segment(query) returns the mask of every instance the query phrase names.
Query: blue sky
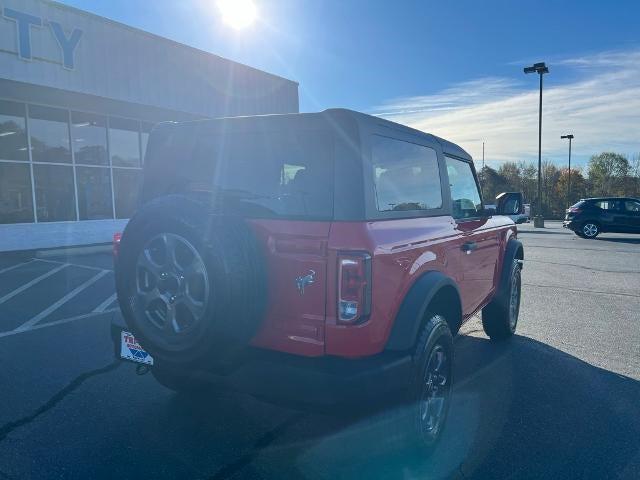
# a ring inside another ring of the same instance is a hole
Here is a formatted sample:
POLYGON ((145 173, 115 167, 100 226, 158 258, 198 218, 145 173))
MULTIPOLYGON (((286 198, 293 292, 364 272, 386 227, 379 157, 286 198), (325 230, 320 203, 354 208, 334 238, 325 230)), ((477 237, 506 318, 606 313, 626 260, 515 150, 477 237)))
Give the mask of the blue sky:
POLYGON ((261 20, 245 30, 235 31, 221 21, 215 0, 109 0, 64 0, 69 4, 300 82, 301 111, 315 111, 331 107, 345 107, 380 115, 445 137, 464 146, 477 160, 481 158, 481 142, 486 141, 486 160, 494 167, 507 160, 531 160, 537 157, 537 76, 524 76, 522 66, 535 61, 547 61, 552 73, 545 77, 544 158, 562 164, 566 159, 566 146, 558 137, 564 133, 575 133, 575 163, 584 163, 592 153, 610 149, 634 156, 640 148, 640 1, 454 1, 386 2, 355 0, 255 0, 261 20))

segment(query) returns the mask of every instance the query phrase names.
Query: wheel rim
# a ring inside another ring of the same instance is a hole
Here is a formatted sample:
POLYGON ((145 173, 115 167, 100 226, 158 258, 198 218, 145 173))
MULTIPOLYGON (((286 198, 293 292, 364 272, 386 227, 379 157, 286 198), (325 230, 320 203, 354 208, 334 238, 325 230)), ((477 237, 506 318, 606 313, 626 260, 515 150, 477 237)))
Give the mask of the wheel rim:
POLYGON ((591 237, 596 235, 598 231, 598 227, 594 224, 592 223, 588 223, 583 226, 583 232, 587 237, 591 237))
POLYGON ((521 294, 520 281, 520 274, 519 267, 515 267, 514 272, 512 276, 511 283, 511 289, 509 299, 509 320, 511 331, 515 331, 518 319, 519 311, 520 298, 521 294))
POLYGON ((182 236, 171 233, 162 233, 149 240, 139 254, 136 264, 136 296, 143 313, 145 322, 142 327, 164 337, 173 337, 192 330, 203 321, 207 308, 210 286, 206 268, 201 256, 193 245, 182 236))
POLYGON ((422 384, 422 388, 419 405, 419 419, 420 431, 424 439, 430 442, 434 440, 438 435, 441 429, 445 419, 449 399, 450 389, 450 360, 447 351, 442 345, 438 344, 434 348, 430 354, 422 384))

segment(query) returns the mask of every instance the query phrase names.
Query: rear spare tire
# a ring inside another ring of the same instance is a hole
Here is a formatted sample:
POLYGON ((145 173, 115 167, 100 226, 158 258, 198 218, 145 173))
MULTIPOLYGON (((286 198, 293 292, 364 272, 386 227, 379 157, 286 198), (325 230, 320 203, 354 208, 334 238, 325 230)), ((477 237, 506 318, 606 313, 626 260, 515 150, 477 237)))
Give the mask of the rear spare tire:
POLYGON ((266 286, 262 256, 253 232, 242 218, 210 214, 204 204, 180 195, 169 195, 152 201, 141 208, 129 222, 122 236, 116 270, 116 287, 119 303, 126 323, 145 349, 165 364, 182 364, 197 363, 202 366, 226 361, 246 346, 256 331, 262 316, 266 295, 266 286))

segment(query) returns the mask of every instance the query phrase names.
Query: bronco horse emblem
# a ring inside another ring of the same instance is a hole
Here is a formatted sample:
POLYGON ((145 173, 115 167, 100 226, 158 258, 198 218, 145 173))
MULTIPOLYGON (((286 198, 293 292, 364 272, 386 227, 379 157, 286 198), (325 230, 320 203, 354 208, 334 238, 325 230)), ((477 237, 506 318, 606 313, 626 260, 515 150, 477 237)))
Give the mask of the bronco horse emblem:
POLYGON ((300 276, 296 278, 295 282, 300 295, 304 295, 304 290, 307 285, 311 285, 315 282, 315 278, 316 272, 313 270, 309 270, 309 273, 303 276, 300 276))

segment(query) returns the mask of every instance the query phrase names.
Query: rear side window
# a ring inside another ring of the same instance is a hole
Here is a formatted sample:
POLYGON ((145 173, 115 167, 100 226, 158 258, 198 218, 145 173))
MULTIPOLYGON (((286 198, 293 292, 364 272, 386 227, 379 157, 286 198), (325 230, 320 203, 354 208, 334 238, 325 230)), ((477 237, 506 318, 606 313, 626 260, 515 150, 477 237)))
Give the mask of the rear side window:
POLYGON ((391 211, 414 211, 438 209, 442 207, 442 197, 440 177, 436 151, 429 147, 381 136, 373 135, 372 158, 376 203, 378 211, 382 212, 391 211))
POLYGON ((167 157, 162 159, 154 158, 154 163, 172 165, 177 174, 186 177, 185 191, 211 191, 215 200, 214 208, 259 218, 284 218, 330 220, 333 214, 333 145, 332 136, 329 132, 291 129, 287 131, 229 131, 222 133, 184 128, 177 128, 162 140, 163 145, 156 150, 156 156, 167 157))
POLYGON ((482 205, 478 186, 470 163, 450 157, 445 157, 446 165, 449 181, 452 200, 452 214, 453 218, 458 219, 472 218, 480 216, 482 205))
POLYGON ((600 200, 602 201, 598 201, 594 202, 594 205, 601 209, 605 210, 609 210, 618 209, 619 207, 619 201, 615 200, 600 200))

